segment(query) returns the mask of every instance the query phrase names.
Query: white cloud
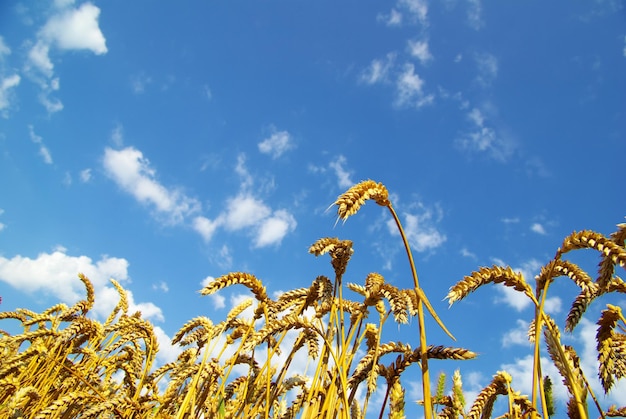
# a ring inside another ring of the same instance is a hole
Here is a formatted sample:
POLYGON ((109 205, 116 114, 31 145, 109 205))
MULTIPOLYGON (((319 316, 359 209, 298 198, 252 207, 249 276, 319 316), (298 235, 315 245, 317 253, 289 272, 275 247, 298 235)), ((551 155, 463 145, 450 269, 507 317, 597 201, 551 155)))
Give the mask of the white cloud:
POLYGON ((481 0, 468 0, 468 8, 467 15, 469 24, 473 29, 477 30, 481 29, 484 24, 482 17, 482 7, 481 0))
MULTIPOLYGON (((437 208, 432 209, 427 207, 421 203, 411 205, 415 212, 403 212, 403 228, 411 247, 418 252, 424 252, 436 249, 442 245, 447 239, 446 235, 439 231, 436 225, 441 220, 441 211, 437 208)), ((387 221, 387 227, 392 235, 399 235, 396 224, 392 218, 387 221)))
POLYGON ((428 24, 427 16, 428 12, 428 5, 426 0, 399 0, 397 5, 401 6, 407 10, 413 19, 417 19, 421 24, 426 25, 428 24))
POLYGON ((387 81, 389 73, 394 63, 396 55, 395 53, 388 53, 384 59, 374 59, 366 69, 361 73, 360 77, 360 81, 366 84, 373 84, 387 81))
POLYGON ((80 178, 81 182, 86 183, 90 181, 92 177, 91 169, 89 168, 88 168, 81 171, 80 172, 80 178))
POLYGON ((169 287, 165 281, 161 281, 158 283, 152 284, 152 289, 156 291, 161 291, 165 293, 169 292, 169 287))
POLYGON ((0 59, 3 59, 3 56, 12 54, 11 53, 11 49, 5 44, 4 39, 1 35, 0 37, 0 59))
POLYGON ((220 224, 219 222, 213 221, 203 216, 198 216, 193 219, 193 229, 197 232, 202 236, 205 241, 210 241, 220 224))
POLYGON ((271 214, 271 209, 260 200, 250 195, 245 194, 241 194, 228 200, 226 213, 223 214, 225 227, 230 230, 238 230, 256 225, 271 214))
POLYGON ((460 252, 463 257, 467 257, 472 259, 476 259, 476 254, 468 250, 467 248, 463 247, 460 252))
POLYGON ((259 230, 256 238, 255 247, 262 247, 270 245, 280 244, 280 243, 286 234, 296 229, 297 224, 295 218, 290 213, 285 210, 276 210, 272 216, 264 220, 259 227, 259 230))
POLYGON ((492 82, 496 79, 499 69, 498 61, 496 57, 492 54, 488 53, 477 53, 474 57, 477 67, 479 75, 475 78, 477 82, 485 87, 490 86, 492 82))
POLYGON ((409 53, 414 57, 418 59, 422 65, 426 64, 433 59, 433 57, 429 49, 429 45, 427 40, 417 41, 409 40, 408 45, 409 53))
POLYGON ((519 223, 520 221, 519 217, 505 217, 501 219, 502 222, 506 224, 512 224, 519 223))
POLYGON ((507 161, 513 153, 515 149, 515 144, 513 140, 503 132, 498 132, 492 127, 487 125, 487 121, 482 111, 477 108, 472 108, 467 114, 467 118, 472 124, 473 128, 455 140, 456 146, 463 150, 467 150, 471 152, 487 153, 494 159, 501 162, 507 161))
POLYGON ((414 65, 406 63, 402 72, 399 76, 396 82, 397 96, 396 105, 401 106, 414 106, 418 108, 432 103, 434 99, 434 95, 425 95, 423 91, 424 82, 415 71, 414 65))
POLYGON ((113 180, 125 191, 133 196, 137 201, 148 204, 154 207, 158 213, 166 216, 171 223, 179 223, 183 221, 184 217, 194 213, 200 209, 200 205, 196 199, 188 197, 178 190, 166 188, 156 180, 156 171, 150 167, 149 161, 143 156, 142 152, 132 147, 127 147, 120 150, 114 150, 107 147, 104 154, 103 163, 106 174, 113 180))
POLYGON ((12 89, 19 85, 21 79, 19 75, 15 74, 14 75, 0 78, 0 109, 3 113, 3 117, 7 117, 4 111, 9 108, 12 94, 12 89))
POLYGON ((141 94, 145 92, 146 87, 153 82, 152 78, 143 73, 132 77, 131 84, 133 92, 137 94, 141 94))
POLYGON ((541 235, 546 235, 547 233, 545 229, 542 224, 538 223, 533 223, 531 226, 531 231, 541 235))
MULTIPOLYGON (((54 296, 67 304, 72 304, 85 297, 85 287, 76 275, 81 272, 90 279, 95 289, 96 297, 93 311, 101 318, 106 318, 119 300, 119 295, 109 281, 111 277, 121 283, 128 282, 128 263, 125 259, 103 256, 96 263, 86 256, 71 256, 66 254, 66 250, 61 247, 50 253, 41 253, 34 259, 18 255, 8 259, 0 256, 0 280, 23 292, 34 294, 43 293, 54 296)), ((152 303, 135 303, 132 292, 128 291, 129 312, 142 311, 145 318, 163 321, 162 310, 152 303)))
POLYGON ((293 141, 291 135, 286 131, 276 131, 274 128, 272 133, 269 137, 258 143, 258 147, 261 153, 268 154, 274 159, 276 159, 286 152, 294 147, 293 141))
POLYGON ((506 348, 515 345, 519 345, 528 346, 531 344, 529 340, 527 335, 529 326, 528 322, 521 319, 516 320, 517 327, 508 331, 503 335, 502 340, 502 346, 506 348))
POLYGON ((158 347, 159 349, 156 355, 160 366, 171 362, 175 362, 183 349, 181 346, 175 345, 171 343, 172 338, 166 334, 162 328, 158 326, 154 326, 153 329, 158 342, 158 347))
POLYGON ((43 142, 43 138, 35 134, 33 126, 29 124, 29 134, 31 141, 39 146, 39 152, 43 159, 46 164, 52 164, 53 162, 50 152, 43 142))
POLYGON ((53 73, 54 66, 51 61, 49 57, 49 51, 50 47, 45 41, 39 40, 30 50, 28 54, 29 61, 47 77, 51 77, 53 73))
POLYGON ((377 16, 377 20, 380 21, 384 22, 387 26, 398 26, 402 24, 403 17, 401 13, 394 8, 393 7, 388 15, 384 14, 380 14, 377 16))
POLYGON ((243 190, 247 190, 251 187, 254 182, 254 180, 250 174, 245 164, 246 160, 246 157, 244 153, 240 153, 237 157, 237 163, 235 167, 235 172, 240 176, 241 180, 240 188, 243 190))
POLYGON ((342 155, 338 155, 335 160, 334 160, 329 163, 330 168, 334 171, 337 177, 339 187, 343 189, 348 188, 354 185, 350 172, 343 167, 347 162, 346 158, 342 155))
POLYGON ((50 44, 55 44, 59 49, 66 50, 88 50, 98 55, 107 53, 106 41, 99 27, 98 19, 101 9, 88 2, 83 4, 78 9, 65 10, 51 17, 40 31, 40 36, 50 44))
POLYGON ((123 127, 119 124, 117 124, 114 128, 112 132, 110 137, 112 142, 115 146, 120 147, 123 145, 123 127))

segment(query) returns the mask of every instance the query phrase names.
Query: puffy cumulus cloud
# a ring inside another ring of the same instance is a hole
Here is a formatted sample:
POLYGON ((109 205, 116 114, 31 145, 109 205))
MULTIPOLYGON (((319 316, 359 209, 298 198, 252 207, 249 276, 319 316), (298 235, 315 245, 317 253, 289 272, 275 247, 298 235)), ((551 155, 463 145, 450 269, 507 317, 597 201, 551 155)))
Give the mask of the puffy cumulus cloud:
POLYGON ((423 66, 433 59, 433 57, 429 49, 429 44, 427 40, 417 41, 419 40, 408 40, 408 48, 410 55, 418 59, 423 66))
MULTIPOLYGON (((418 252, 424 252, 433 250, 441 246, 447 239, 446 235, 439 231, 437 225, 441 220, 442 216, 441 211, 438 207, 430 208, 426 207, 423 203, 419 202, 409 206, 409 211, 403 211, 403 227, 409 243, 414 250, 418 252)), ((395 236, 399 235, 396 224, 392 218, 387 221, 387 226, 390 233, 395 236)))
POLYGON ((271 209, 260 200, 246 193, 234 197, 228 200, 226 212, 222 216, 223 222, 225 227, 230 230, 238 230, 257 225, 271 214, 271 209))
POLYGON ((388 76, 395 62, 396 54, 394 53, 389 53, 382 59, 374 59, 366 69, 360 73, 359 79, 361 82, 370 85, 382 82, 386 82, 388 80, 388 76))
MULTIPOLYGON (((11 258, 0 257, 0 281, 4 282, 19 290, 28 293, 43 293, 54 296, 67 304, 72 304, 85 297, 85 287, 76 275, 81 272, 90 279, 95 289, 96 297, 93 312, 100 318, 106 318, 113 309, 119 300, 119 295, 108 279, 113 278, 122 284, 129 281, 128 272, 128 263, 125 259, 103 256, 96 262, 86 256, 69 256, 64 248, 60 248, 50 253, 41 253, 35 259, 18 255, 11 258)), ((145 318, 163 321, 163 315, 160 308, 150 302, 136 303, 131 291, 128 290, 129 312, 141 311, 145 318)))
POLYGON ((420 108, 432 103, 434 99, 433 94, 426 95, 423 90, 424 81, 420 77, 415 71, 414 65, 407 63, 398 77, 396 81, 396 90, 397 92, 396 105, 401 107, 410 106, 420 108))
POLYGON ((228 200, 226 211, 220 215, 216 221, 217 225, 222 225, 228 230, 234 230, 249 229, 252 231, 254 247, 263 247, 271 245, 279 244, 286 235, 294 230, 297 225, 295 218, 287 211, 283 209, 274 211, 261 200, 246 193, 243 193, 228 200))
POLYGON ((150 167, 149 160, 144 157, 142 152, 132 147, 127 147, 120 150, 116 150, 106 147, 103 159, 103 166, 107 175, 123 190, 131 195, 138 201, 154 207, 158 214, 166 216, 167 220, 172 223, 181 223, 185 217, 196 212, 201 208, 199 202, 195 199, 187 196, 177 189, 168 189, 156 180, 156 171, 150 167))
POLYGON ((483 112, 477 108, 472 108, 467 114, 467 119, 471 122, 472 128, 467 132, 463 134, 455 140, 455 145, 460 149, 475 153, 486 153, 492 158, 501 162, 505 162, 511 157, 515 150, 516 144, 510 136, 502 132, 498 132, 488 124, 483 112))
POLYGON ((208 218, 203 216, 198 216, 193 219, 192 224, 193 228, 196 232, 200 234, 205 241, 210 241, 219 226, 219 223, 208 218))
POLYGON ((273 128, 270 136, 259 143, 258 144, 259 152, 270 155, 273 159, 277 159, 287 151, 295 147, 291 134, 286 131, 277 131, 273 128))
POLYGON ((506 332, 503 336, 501 342, 503 347, 509 347, 515 345, 519 345, 528 346, 531 344, 528 338, 529 323, 521 319, 516 320, 517 327, 513 329, 506 332))
POLYGON ((285 236, 296 228, 297 224, 296 220, 290 213, 285 210, 278 210, 260 224, 257 236, 256 235, 255 247, 261 247, 279 244, 285 236))
MULTIPOLYGON (((50 44, 53 44, 63 50, 88 50, 98 55, 107 53, 106 41, 102 32, 99 27, 99 21, 100 9, 91 3, 87 2, 75 9, 66 9, 50 17, 39 33, 40 37, 50 44)), ((65 6, 71 5, 71 2, 66 2, 65 6)))

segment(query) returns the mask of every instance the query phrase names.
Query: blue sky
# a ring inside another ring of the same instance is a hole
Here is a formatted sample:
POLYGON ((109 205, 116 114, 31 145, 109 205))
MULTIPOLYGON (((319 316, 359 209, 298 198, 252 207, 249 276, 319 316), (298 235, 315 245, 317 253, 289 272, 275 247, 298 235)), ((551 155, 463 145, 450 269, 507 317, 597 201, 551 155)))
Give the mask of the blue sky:
MULTIPOLYGON (((488 287, 449 309, 443 300, 449 287, 482 265, 507 264, 524 273, 529 282, 572 230, 593 229, 609 235, 625 217, 623 158, 626 154, 626 11, 620 1, 486 2, 479 0, 425 0, 317 2, 287 1, 245 2, 93 2, 58 0, 51 2, 2 2, 0 13, 0 288, 3 311, 21 307, 41 309, 60 301, 73 302, 84 292, 75 274, 85 272, 98 289, 96 315, 105 316, 117 299, 108 279, 113 277, 131 292, 133 304, 154 322, 162 342, 161 363, 177 355, 166 341, 190 318, 204 314, 219 321, 246 290, 232 288, 211 299, 197 294, 203 282, 231 271, 247 271, 262 279, 271 293, 309 285, 318 274, 332 275, 328 261, 306 254, 309 244, 329 235, 354 240, 355 252, 346 280, 361 283, 368 272, 378 272, 397 287, 411 287, 410 274, 399 238, 389 226, 389 214, 371 202, 342 226, 326 208, 351 184, 369 178, 385 183, 410 237, 422 286, 460 345, 481 353, 479 361, 433 364, 434 372, 461 369, 470 396, 488 383, 495 372, 506 367, 516 378, 515 387, 528 392, 529 347, 521 338, 533 308, 497 287, 488 287)), ((599 302, 569 340, 591 364, 599 302)), ((552 314, 562 320, 576 294, 574 285, 563 280, 550 291, 552 314)), ((417 344, 414 323, 389 337, 417 344)), ((454 344, 431 323, 429 339, 432 344, 454 344)), ((594 272, 597 256, 584 252, 578 261, 594 272)), ((626 403, 624 382, 606 402, 626 403)), ((406 379, 410 397, 417 398, 418 373, 406 379)), ((611 296, 610 303, 623 305, 625 299, 611 296)))

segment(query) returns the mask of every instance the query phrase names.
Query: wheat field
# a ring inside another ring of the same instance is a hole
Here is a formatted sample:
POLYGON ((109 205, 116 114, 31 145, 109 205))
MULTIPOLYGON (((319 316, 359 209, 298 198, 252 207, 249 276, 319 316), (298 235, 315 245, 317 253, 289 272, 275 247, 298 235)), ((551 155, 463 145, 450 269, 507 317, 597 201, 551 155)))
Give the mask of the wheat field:
POLYGON ((420 286, 414 260, 402 226, 384 185, 368 179, 351 187, 334 202, 339 220, 346 222, 369 200, 389 210, 405 247, 413 281, 403 289, 390 285, 380 273, 370 272, 360 284, 343 282, 353 251, 353 241, 330 237, 319 238, 308 249, 315 257, 329 257, 335 277, 313 276, 309 287, 288 290, 273 300, 260 280, 247 272, 232 272, 218 278, 199 291, 206 296, 232 286, 246 287, 252 295, 218 322, 200 315, 182 326, 171 341, 182 349, 176 361, 157 367, 158 342, 151 324, 138 313, 129 313, 126 291, 113 280, 120 302, 103 322, 90 314, 97 296, 88 277, 78 274, 85 287, 85 298, 70 306, 59 303, 38 314, 27 309, 0 313, 3 322, 18 322, 21 333, 12 335, 0 330, 0 418, 344 418, 387 417, 395 419, 405 418, 406 390, 402 382, 405 370, 419 371, 424 398, 419 402, 425 418, 545 418, 553 415, 552 380, 541 372, 541 350, 544 346, 568 391, 567 414, 570 418, 626 417, 626 407, 611 406, 604 411, 588 382, 589 374, 597 374, 606 394, 626 375, 626 322, 620 306, 607 304, 596 324, 597 371, 583 371, 575 348, 562 342, 559 326, 544 310, 550 286, 558 277, 570 278, 580 291, 571 305, 563 330, 574 331, 592 302, 612 293, 626 293, 626 284, 616 272, 626 264, 626 223, 608 236, 592 231, 575 232, 566 237, 552 260, 547 261, 533 283, 507 266, 481 267, 451 286, 446 299, 451 304, 467 298, 480 287, 492 283, 521 292, 536 308, 527 336, 534 346, 533 392, 527 396, 515 390, 515 378, 505 371, 495 371, 491 382, 471 402, 465 399, 461 373, 457 370, 450 376, 431 377, 429 363, 444 360, 462 361, 475 358, 477 354, 463 347, 429 343, 426 333, 426 318, 453 338, 420 286), (592 249, 599 255, 599 270, 593 276, 565 258, 577 249, 592 249), (383 329, 409 323, 414 318, 415 342, 383 341, 383 329), (307 374, 293 372, 292 364, 305 358, 307 374), (372 395, 377 391, 383 394, 382 407, 371 408, 372 395), (499 395, 506 402, 496 404, 499 395))

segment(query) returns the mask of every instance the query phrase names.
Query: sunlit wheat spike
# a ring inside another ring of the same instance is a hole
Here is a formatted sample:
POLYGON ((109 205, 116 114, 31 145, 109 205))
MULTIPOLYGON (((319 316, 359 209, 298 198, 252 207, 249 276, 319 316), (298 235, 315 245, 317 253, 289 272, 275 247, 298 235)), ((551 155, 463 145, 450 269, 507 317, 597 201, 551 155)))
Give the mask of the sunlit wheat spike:
MULTIPOLYGON (((6 404, 7 410, 10 412, 15 412, 22 411, 30 404, 40 399, 41 395, 37 388, 31 386, 27 386, 18 389, 11 397, 6 404)), ((5 395, 8 393, 4 393, 5 395)), ((19 381, 18 386, 19 388, 19 381)))
POLYGON ((446 359, 463 360, 467 360, 475 358, 477 354, 471 351, 464 348, 460 348, 440 346, 436 346, 430 345, 427 350, 427 354, 428 358, 435 359, 446 359))
POLYGON ((500 267, 495 265, 491 268, 483 267, 478 271, 473 272, 470 276, 465 276, 463 280, 451 287, 446 297, 451 305, 455 302, 461 300, 481 286, 490 283, 503 283, 506 287, 511 287, 528 295, 531 299, 534 298, 531 288, 526 282, 520 273, 516 273, 509 267, 500 267))
POLYGON ((557 258, 571 250, 585 248, 592 248, 602 253, 611 260, 614 264, 622 266, 622 267, 626 265, 626 249, 625 249, 601 234, 590 230, 584 230, 580 232, 573 232, 570 236, 566 237, 561 247, 557 252, 557 258))
POLYGON ((394 380, 389 384, 391 388, 389 394, 389 419, 405 419, 405 392, 401 385, 399 378, 394 380))
POLYGON ((217 278, 199 292, 203 295, 210 295, 226 287, 236 284, 240 284, 245 286, 251 290, 257 300, 261 302, 267 302, 269 299, 266 293, 266 290, 261 281, 254 276, 254 275, 242 272, 233 272, 217 278))
POLYGON ((552 318, 546 315, 545 318, 546 327, 544 329, 544 335, 548 352, 555 366, 563 378, 563 382, 571 395, 577 394, 581 395, 586 394, 586 390, 583 373, 579 365, 579 358, 574 349, 570 346, 561 344, 560 333, 556 324, 552 318))
POLYGON ((596 285, 592 283, 592 286, 583 289, 574 300, 566 319, 565 326, 565 330, 569 332, 573 331, 573 330, 580 321, 584 313, 593 300, 599 296, 601 292, 596 285))
POLYGON ((337 278, 341 277, 345 271, 349 260, 354 251, 352 247, 353 242, 349 240, 340 240, 336 238, 324 238, 319 240, 310 247, 309 252, 317 256, 327 253, 329 253, 331 257, 331 263, 335 271, 337 278))
POLYGON ((389 206, 388 191, 386 187, 381 183, 377 183, 371 180, 366 180, 349 188, 346 192, 339 196, 333 205, 338 205, 337 211, 339 219, 345 221, 349 217, 357 213, 360 208, 367 200, 372 199, 379 205, 384 206, 389 206))
MULTIPOLYGON (((182 326, 174 336, 171 341, 172 345, 182 342, 186 335, 191 334, 194 329, 201 330, 202 333, 208 335, 207 338, 210 339, 216 334, 213 333, 214 329, 212 321, 208 318, 203 316, 199 316, 189 321, 182 326)), ((186 339, 182 345, 187 345, 192 342, 186 339)))
POLYGON ((456 369, 453 374, 452 381, 452 401, 454 409, 458 412, 463 412, 465 407, 465 398, 463 390, 463 386, 461 374, 459 369, 456 369))
POLYGON ((410 303, 410 300, 406 294, 402 293, 395 287, 389 284, 381 284, 380 293, 389 301, 394 317, 394 319, 397 323, 404 324, 408 323, 408 316, 407 309, 410 303))
POLYGON ((611 405, 607 411, 605 412, 605 416, 610 417, 626 417, 626 406, 620 407, 614 406, 616 405, 611 405))
POLYGON ((126 292, 116 280, 110 279, 110 281, 118 293, 120 297, 118 303, 114 309, 110 314, 104 324, 105 327, 113 322, 117 315, 121 313, 122 315, 126 315, 128 311, 128 301, 126 292))
POLYGON ((309 253, 316 255, 314 256, 319 256, 333 251, 337 246, 341 246, 343 241, 338 238, 334 237, 334 238, 330 237, 326 237, 318 240, 309 247, 309 253))
POLYGON ((467 417, 471 419, 487 418, 491 417, 491 414, 495 400, 498 395, 505 395, 509 393, 510 384, 512 380, 511 376, 507 373, 503 371, 499 371, 494 377, 491 383, 479 393, 470 410, 467 417))
POLYGON ((626 322, 622 313, 620 307, 608 304, 606 309, 602 311, 601 316, 597 323, 599 325, 596 336, 599 368, 599 377, 605 393, 609 391, 615 382, 615 376, 625 376, 626 370, 622 370, 623 362, 616 361, 617 355, 614 350, 614 346, 613 342, 615 335, 614 329, 617 325, 619 321, 626 322))
POLYGON ((562 276, 566 276, 573 280, 581 289, 585 289, 593 283, 591 277, 577 265, 571 262, 558 259, 550 261, 547 265, 542 267, 540 273, 536 278, 537 283, 536 284, 537 293, 544 288, 544 284, 548 281, 551 281, 557 277, 562 276))
MULTIPOLYGON (((609 257, 603 253, 601 256, 601 260, 599 264, 599 275, 596 284, 601 288, 605 288, 610 283, 615 272, 615 262, 609 257)), ((610 239, 617 245, 623 248, 625 247, 626 233, 626 223, 618 224, 618 230, 614 232, 610 235, 610 239)))
POLYGON ((354 387, 366 378, 368 372, 373 367, 375 360, 379 359, 385 355, 396 352, 397 353, 411 353, 411 349, 409 345, 406 345, 400 342, 391 342, 382 344, 378 347, 371 347, 368 351, 368 353, 361 358, 348 382, 349 386, 354 387))

